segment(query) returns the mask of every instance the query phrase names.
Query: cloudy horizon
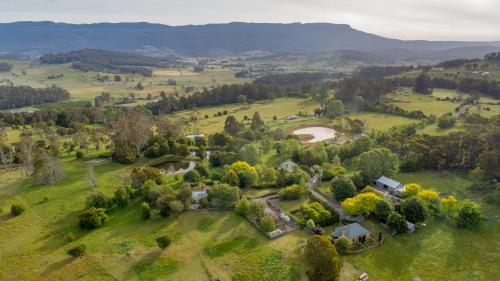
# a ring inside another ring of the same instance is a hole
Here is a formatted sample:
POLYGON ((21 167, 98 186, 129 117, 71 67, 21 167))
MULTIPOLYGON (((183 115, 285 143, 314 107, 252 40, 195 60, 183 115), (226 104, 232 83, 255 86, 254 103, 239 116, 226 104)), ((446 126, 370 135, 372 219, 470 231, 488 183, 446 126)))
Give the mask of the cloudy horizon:
POLYGON ((0 2, 0 22, 29 21, 49 21, 73 23, 120 22, 148 22, 172 25, 207 24, 212 23, 245 22, 285 23, 300 22, 304 23, 321 22, 347 24, 356 29, 386 37, 409 40, 453 40, 476 41, 500 41, 500 18, 497 13, 500 9, 500 2, 492 0, 444 0, 440 1, 422 0, 417 2, 408 0, 380 0, 370 4, 360 0, 308 0, 274 0, 270 3, 264 0, 215 0, 211 1, 195 0, 122 0, 118 2, 113 0, 13 0, 6 2, 0 2))

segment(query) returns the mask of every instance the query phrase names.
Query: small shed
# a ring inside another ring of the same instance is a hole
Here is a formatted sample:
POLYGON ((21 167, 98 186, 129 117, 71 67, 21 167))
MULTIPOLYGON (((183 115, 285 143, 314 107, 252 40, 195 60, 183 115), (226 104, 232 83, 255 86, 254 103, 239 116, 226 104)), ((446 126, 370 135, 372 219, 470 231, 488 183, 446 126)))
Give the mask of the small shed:
POLYGON ((192 201, 196 203, 199 203, 200 201, 201 200, 208 197, 208 193, 205 191, 193 191, 192 194, 192 201))
POLYGON ((415 230, 415 224, 412 223, 408 221, 406 221, 407 228, 407 232, 409 233, 413 233, 415 230))
POLYGON ((357 223, 353 223, 351 224, 350 224, 338 227, 332 232, 331 236, 335 239, 340 238, 338 237, 344 236, 346 237, 353 242, 360 242, 361 238, 365 239, 370 237, 370 231, 365 228, 359 224, 357 223))
POLYGON ((391 194, 398 196, 401 196, 403 191, 404 191, 404 185, 403 185, 399 182, 384 176, 381 176, 380 178, 374 181, 375 186, 380 189, 386 190, 391 194))

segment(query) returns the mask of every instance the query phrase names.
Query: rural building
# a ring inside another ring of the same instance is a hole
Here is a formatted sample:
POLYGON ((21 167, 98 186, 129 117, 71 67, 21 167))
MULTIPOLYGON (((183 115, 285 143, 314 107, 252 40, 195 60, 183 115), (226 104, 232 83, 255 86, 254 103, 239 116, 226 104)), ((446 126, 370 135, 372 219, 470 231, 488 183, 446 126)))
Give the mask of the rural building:
POLYGON ((287 120, 294 120, 298 119, 298 116, 296 115, 289 115, 291 116, 287 116, 286 119, 287 120))
POLYGON ((404 191, 404 185, 392 179, 388 178, 384 176, 381 176, 380 178, 374 181, 375 186, 380 189, 387 191, 391 194, 398 196, 401 196, 403 191, 404 191))
POLYGON ((200 201, 201 200, 208 197, 208 193, 205 191, 193 191, 192 194, 192 201, 195 203, 199 203, 200 201))
POLYGON ((293 172, 293 170, 297 165, 297 164, 289 160, 284 162, 279 165, 279 169, 286 170, 288 172, 293 172))
POLYGON ((338 227, 332 232, 331 236, 335 239, 336 239, 342 236, 346 237, 353 242, 355 242, 359 241, 363 236, 365 240, 366 239, 370 237, 370 231, 365 228, 359 224, 357 223, 354 223, 350 224, 338 227))

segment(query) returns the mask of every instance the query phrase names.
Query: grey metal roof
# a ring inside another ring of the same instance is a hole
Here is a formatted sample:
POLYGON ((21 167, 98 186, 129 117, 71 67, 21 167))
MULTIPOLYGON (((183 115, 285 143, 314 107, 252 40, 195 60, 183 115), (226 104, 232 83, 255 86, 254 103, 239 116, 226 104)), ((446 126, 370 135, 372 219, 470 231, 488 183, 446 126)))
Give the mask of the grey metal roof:
POLYGON ((337 227, 332 234, 333 237, 336 237, 345 236, 350 239, 359 237, 364 235, 368 235, 370 232, 365 228, 359 224, 357 223, 353 223, 348 225, 337 227))
POLYGON ((392 179, 388 178, 384 176, 381 176, 380 178, 375 181, 383 184, 389 187, 396 189, 398 189, 398 186, 400 190, 402 187, 401 183, 398 182, 392 179))

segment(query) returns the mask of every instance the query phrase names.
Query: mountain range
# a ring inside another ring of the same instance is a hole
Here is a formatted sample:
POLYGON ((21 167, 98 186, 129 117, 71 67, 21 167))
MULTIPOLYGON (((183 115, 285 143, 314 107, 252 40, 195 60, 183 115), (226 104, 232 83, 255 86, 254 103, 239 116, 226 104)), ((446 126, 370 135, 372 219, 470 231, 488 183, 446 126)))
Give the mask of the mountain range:
POLYGON ((317 23, 296 23, 286 24, 264 23, 243 23, 237 22, 222 24, 174 26, 146 23, 115 23, 73 24, 49 22, 14 22, 16 23, 0 23, 0 55, 15 55, 35 57, 46 53, 67 51, 88 48, 133 52, 151 55, 168 56, 174 55, 185 56, 203 56, 208 57, 246 54, 250 52, 270 54, 313 54, 332 53, 342 51, 353 51, 381 57, 390 57, 394 59, 425 59, 436 60, 463 57, 477 57, 493 51, 500 51, 500 41, 483 42, 403 40, 387 38, 357 30, 345 24, 317 23))

